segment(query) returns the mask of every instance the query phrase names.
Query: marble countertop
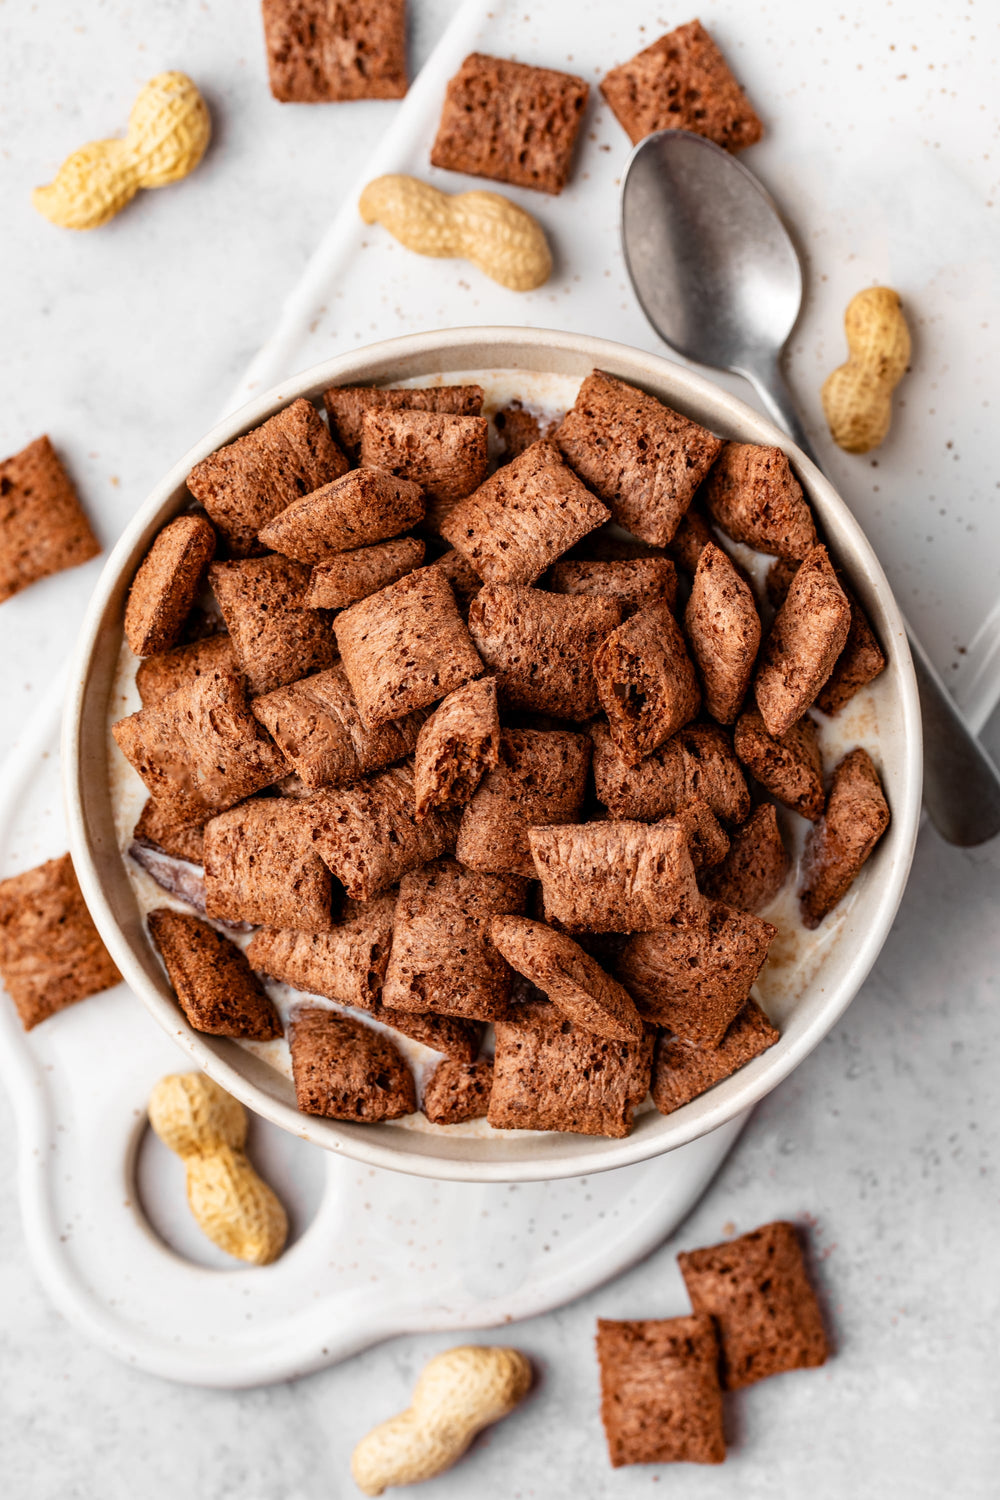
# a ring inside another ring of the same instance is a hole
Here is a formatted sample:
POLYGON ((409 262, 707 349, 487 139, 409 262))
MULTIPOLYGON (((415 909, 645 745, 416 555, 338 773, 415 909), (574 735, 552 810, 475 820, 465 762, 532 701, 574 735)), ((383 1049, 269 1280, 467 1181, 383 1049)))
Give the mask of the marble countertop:
MULTIPOLYGON (((540 1378, 521 1412, 479 1440, 464 1465, 420 1491, 430 1500, 637 1495, 661 1484, 679 1497, 875 1494, 972 1500, 995 1494, 1000 1447, 994 1377, 998 1124, 993 1099, 999 1054, 1000 844, 962 853, 924 829, 902 909, 877 967, 842 1022, 795 1075, 761 1105, 708 1193, 671 1241, 630 1272, 586 1299, 483 1340, 515 1342, 533 1358, 540 1378), (668 1316, 686 1309, 673 1255, 782 1215, 810 1225, 815 1270, 837 1349, 825 1369, 772 1380, 730 1399, 730 1460, 723 1469, 608 1469, 597 1413, 594 1317, 668 1316)), ((266 90, 256 5, 177 0, 154 7, 66 0, 54 9, 9 2, 0 9, 0 125, 4 215, 0 316, 0 452, 11 452, 45 429, 65 455, 106 546, 169 463, 203 432, 274 325, 279 307, 396 108, 391 102, 312 110, 274 104, 266 90), (120 126, 141 82, 165 67, 183 67, 204 87, 217 127, 211 155, 188 184, 144 196, 98 236, 62 234, 33 214, 27 196, 75 145, 120 126)), ((448 1336, 402 1337, 299 1383, 235 1393, 183 1388, 125 1369, 91 1346, 45 1302, 25 1251, 18 1218, 12 1116, 0 1103, 0 1177, 0 1426, 5 1494, 16 1500, 166 1500, 181 1491, 203 1500, 349 1500, 349 1451, 370 1425, 406 1405, 417 1372, 448 1336)), ((98 561, 27 590, 0 611, 0 752, 10 746, 66 654, 101 565, 98 561)), ((413 52, 419 64, 449 19, 448 0, 420 0, 413 52)), ((985 736, 1000 756, 1000 715, 985 736)))

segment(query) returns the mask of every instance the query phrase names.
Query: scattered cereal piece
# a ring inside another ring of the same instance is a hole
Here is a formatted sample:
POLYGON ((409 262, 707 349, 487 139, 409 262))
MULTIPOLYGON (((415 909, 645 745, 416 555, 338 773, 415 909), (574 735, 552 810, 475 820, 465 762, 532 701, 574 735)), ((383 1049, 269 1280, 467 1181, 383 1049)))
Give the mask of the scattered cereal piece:
POLYGON ((491 926, 492 941, 511 966, 544 993, 556 1008, 578 1026, 599 1036, 622 1041, 642 1039, 644 1026, 629 994, 602 967, 573 940, 541 923, 515 916, 494 917, 491 926))
POLYGON ((685 832, 678 823, 665 820, 653 825, 634 822, 597 823, 531 828, 527 836, 543 892, 545 917, 568 931, 642 933, 662 928, 674 918, 683 923, 699 918, 703 904, 696 885, 685 832))
POLYGON ((607 726, 596 722, 589 730, 594 746, 594 773, 598 799, 607 806, 612 818, 653 822, 667 815, 674 816, 699 797, 705 800, 717 818, 730 825, 742 823, 751 811, 748 787, 726 732, 714 724, 692 724, 678 731, 668 742, 636 766, 630 766, 615 746, 607 726))
POLYGON ((334 6, 323 0, 263 0, 262 7, 270 85, 273 97, 282 102, 309 103, 370 99, 400 99, 407 93, 406 44, 406 0, 381 0, 374 5, 362 0, 338 0, 334 6))
POLYGON ((85 904, 69 853, 0 882, 0 976, 16 1007, 25 1031, 78 1001, 118 984, 122 980, 96 929, 85 904))
POLYGON ((419 484, 370 468, 351 471, 291 503, 259 531, 261 544, 303 563, 318 564, 396 536, 425 519, 426 504, 419 484))
POLYGON ((794 1224, 778 1221, 719 1245, 679 1254, 677 1258, 694 1309, 714 1319, 721 1346, 722 1384, 731 1391, 784 1371, 823 1365, 829 1352, 818 1301, 806 1273, 800 1242, 794 1224))
POLYGON ((685 626, 702 682, 707 712, 720 723, 731 724, 737 717, 749 686, 761 641, 761 626, 752 591, 725 552, 710 542, 701 552, 685 616, 685 626))
POLYGON ((254 933, 246 953, 251 968, 297 988, 366 1011, 376 1010, 388 960, 396 898, 392 893, 364 903, 347 899, 339 921, 328 931, 314 933, 265 927, 254 933))
POLYGON ((415 1079, 401 1054, 389 1037, 360 1022, 321 1008, 303 1006, 293 1013, 289 1027, 289 1042, 298 1109, 304 1113, 367 1123, 397 1119, 416 1111, 415 1079))
POLYGON ((844 896, 889 824, 890 815, 879 777, 871 758, 863 748, 857 748, 845 756, 835 768, 825 813, 810 832, 803 858, 800 902, 803 922, 807 928, 815 929, 844 896))
POLYGON ((493 1059, 484 1057, 468 1063, 447 1058, 436 1067, 424 1087, 421 1108, 427 1119, 437 1125, 448 1125, 485 1117, 488 1110, 493 1078, 493 1059))
POLYGON ((728 853, 703 879, 702 886, 704 893, 740 910, 757 913, 774 899, 785 882, 790 866, 790 859, 781 837, 774 805, 763 802, 742 827, 734 832, 728 853))
POLYGON ((557 194, 566 187, 573 151, 589 96, 588 83, 573 75, 473 52, 465 59, 459 71, 449 82, 437 135, 430 154, 433 166, 557 194))
POLYGON ((75 486, 55 452, 47 436, 41 436, 18 453, 0 463, 0 603, 46 576, 83 564, 100 553, 100 545, 81 506, 75 486))
POLYGON ((695 671, 682 634, 665 599, 644 608, 607 636, 594 654, 593 671, 598 697, 607 715, 612 739, 623 758, 635 766, 697 715, 702 701, 695 671))
POLYGON ((180 1005, 189 1024, 200 1033, 265 1041, 282 1035, 282 1027, 276 1011, 241 950, 209 924, 192 915, 160 907, 149 913, 147 924, 151 938, 161 956, 180 1005))
POLYGON ((323 397, 333 434, 347 453, 356 461, 360 455, 363 413, 368 409, 413 410, 465 416, 480 416, 484 394, 483 387, 476 385, 441 385, 423 388, 388 388, 369 386, 341 386, 328 389, 323 397))
POLYGON ((376 468, 418 484, 427 498, 425 525, 427 530, 437 535, 454 505, 478 487, 486 477, 488 458, 488 424, 486 418, 405 409, 369 408, 362 415, 361 464, 366 468, 376 468))
POLYGON ((195 679, 205 675, 211 676, 217 671, 238 675, 238 669, 229 634, 221 633, 178 646, 140 661, 137 667, 135 681, 143 707, 154 706, 195 679))
POLYGON ((677 598, 677 578, 675 566, 669 559, 650 556, 606 561, 573 560, 557 562, 550 571, 548 587, 555 593, 607 596, 618 600, 622 604, 623 619, 627 619, 646 606, 662 601, 673 611, 677 598))
POLYGON ((586 737, 571 732, 501 729, 498 765, 487 773, 463 813, 455 855, 466 867, 482 872, 517 874, 534 880, 536 873, 528 842, 528 828, 537 825, 554 825, 576 821, 583 807, 590 750, 586 737))
POLYGON ((332 665, 336 657, 336 645, 328 616, 307 606, 310 577, 309 568, 281 556, 266 557, 211 564, 208 575, 230 634, 233 651, 254 697, 332 665))
POLYGON ((759 711, 749 708, 740 717, 735 728, 734 746, 737 757, 751 772, 758 782, 780 802, 803 817, 816 822, 822 815, 825 803, 821 756, 815 723, 807 714, 796 720, 781 737, 769 735, 759 711))
POLYGON ((726 443, 704 486, 703 497, 714 522, 732 539, 760 551, 788 559, 803 559, 817 543, 815 525, 809 505, 783 451, 779 448, 730 442, 726 443))
POLYGON ((145 657, 164 651, 176 645, 186 620, 202 586, 208 566, 215 554, 216 538, 214 529, 204 517, 188 513, 177 517, 159 532, 138 570, 131 586, 125 608, 124 629, 127 642, 136 656, 145 657))
POLYGON ((414 765, 417 816, 420 820, 434 807, 468 804, 485 772, 498 765, 500 744, 500 731, 495 678, 481 678, 457 689, 446 697, 422 725, 417 738, 414 765))
POLYGON ((418 539, 406 537, 382 543, 337 556, 314 567, 306 603, 313 609, 343 609, 393 583, 422 564, 426 545, 418 539))
POLYGON ((308 812, 303 812, 304 805, 288 798, 250 799, 206 822, 204 841, 206 915, 211 919, 317 932, 327 931, 334 925, 331 906, 333 892, 330 873, 313 846, 308 812))
POLYGON ((706 1048, 662 1032, 655 1048, 651 1092, 655 1107, 663 1114, 670 1114, 734 1073, 775 1044, 781 1035, 754 1000, 749 998, 729 1027, 717 1049, 706 1048))
POLYGON ((763 650, 755 684, 756 702, 769 734, 779 739, 806 711, 830 675, 846 643, 851 621, 851 608, 823 546, 816 546, 807 554, 797 572, 763 650))
POLYGON ((203 863, 204 826, 195 825, 177 826, 164 816, 163 809, 151 798, 147 798, 133 831, 133 839, 141 845, 159 850, 171 857, 198 865, 203 863))
POLYGON ((726 1458, 722 1403, 718 1372, 718 1340, 710 1317, 696 1315, 660 1320, 612 1321, 598 1318, 597 1346, 602 1392, 601 1412, 611 1464, 615 1468, 631 1464, 675 1462, 720 1463, 726 1458))

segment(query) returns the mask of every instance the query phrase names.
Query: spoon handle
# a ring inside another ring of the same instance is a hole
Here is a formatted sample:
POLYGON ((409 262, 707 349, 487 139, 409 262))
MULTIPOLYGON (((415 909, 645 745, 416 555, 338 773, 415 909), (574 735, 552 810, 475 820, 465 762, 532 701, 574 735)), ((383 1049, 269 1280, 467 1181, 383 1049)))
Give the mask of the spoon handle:
MULTIPOLYGON (((958 709, 927 654, 907 622, 906 627, 920 699, 924 746, 923 801, 932 822, 944 840, 964 848, 980 844, 1000 834, 1000 772, 962 719, 958 709)), ((740 371, 753 385, 769 416, 782 427, 817 468, 822 467, 805 431, 777 359, 740 371)))

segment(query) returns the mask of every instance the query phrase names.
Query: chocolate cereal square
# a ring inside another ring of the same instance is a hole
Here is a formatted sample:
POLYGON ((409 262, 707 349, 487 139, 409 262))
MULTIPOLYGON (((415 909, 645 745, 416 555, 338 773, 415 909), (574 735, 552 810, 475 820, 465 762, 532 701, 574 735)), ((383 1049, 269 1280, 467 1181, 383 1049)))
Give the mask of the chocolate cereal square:
POLYGON ((209 818, 287 775, 288 767, 279 749, 260 727, 247 706, 245 681, 237 673, 217 668, 190 678, 176 692, 114 724, 111 731, 118 745, 161 808, 165 819, 177 826, 203 823, 209 818))
POLYGON ((48 437, 43 435, 18 453, 0 463, 0 603, 42 578, 81 564, 98 555, 101 549, 80 503, 75 487, 55 452, 48 437))
POLYGON ((552 1130, 620 1138, 630 1134, 634 1110, 647 1096, 650 1078, 653 1039, 651 1031, 636 1041, 619 1041, 601 1037, 571 1022, 550 1003, 524 1002, 515 1008, 508 1019, 497 1023, 493 1086, 487 1119, 492 1126, 503 1129, 552 1130))
POLYGON ((66 1007, 119 983, 121 977, 105 948, 83 900, 69 853, 0 882, 0 977, 16 1007, 23 1027, 27 1031, 66 1007))
POLYGON ((655 1049, 651 1093, 656 1109, 663 1114, 670 1114, 736 1072, 776 1043, 781 1035, 754 1000, 749 998, 715 1049, 704 1048, 667 1033, 660 1033, 655 1049))
POLYGON ((530 828, 528 842, 542 887, 545 919, 570 932, 653 933, 676 918, 681 925, 699 919, 704 904, 697 888, 685 832, 677 822, 666 820, 651 826, 636 822, 611 822, 530 828))
POLYGON ((517 916, 493 918, 491 929, 493 943, 514 970, 530 981, 565 1016, 576 1025, 598 1036, 624 1041, 642 1039, 643 1025, 631 997, 578 943, 542 923, 517 916))
POLYGON ((559 195, 568 180, 574 147, 589 97, 589 85, 577 76, 478 53, 467 56, 458 72, 449 82, 436 138, 431 151, 431 164, 437 167, 559 195))
POLYGON ((701 495, 715 523, 731 538, 757 550, 785 559, 800 560, 817 544, 816 530, 810 507, 783 451, 777 447, 727 442, 710 473, 701 495))
POLYGON ((778 929, 753 915, 714 901, 705 904, 704 920, 697 924, 669 921, 654 931, 637 932, 625 946, 618 965, 618 976, 635 1001, 642 1017, 708 1049, 719 1046, 728 1028, 746 1002, 778 929))
POLYGON ((488 465, 488 424, 486 418, 404 409, 398 411, 374 407, 363 414, 360 458, 364 468, 375 468, 416 483, 426 495, 425 529, 436 536, 456 503, 473 492, 485 479, 488 465))
POLYGON ((598 648, 592 662, 598 697, 607 715, 612 739, 623 758, 632 765, 637 765, 697 715, 702 701, 695 670, 682 633, 666 601, 660 601, 643 608, 610 634, 598 648))
POLYGON ((421 565, 425 554, 425 544, 418 539, 406 537, 366 547, 334 557, 314 567, 306 603, 310 608, 340 610, 381 590, 421 565))
POLYGON ((333 926, 331 907, 333 892, 329 871, 313 847, 309 819, 301 803, 287 797, 253 798, 212 818, 205 826, 204 851, 206 914, 210 919, 323 933, 333 926))
POLYGON ((700 484, 723 446, 720 439, 643 391, 596 370, 583 381, 575 403, 553 435, 565 458, 590 488, 610 507, 613 519, 643 541, 659 547, 669 543, 700 484))
POLYGON ((612 1321, 598 1318, 597 1349, 601 1381, 601 1412, 611 1464, 616 1468, 632 1464, 678 1462, 721 1463, 725 1458, 722 1399, 718 1373, 718 1341, 711 1317, 697 1315, 661 1320, 612 1321))
POLYGON ((555 593, 574 595, 578 594, 604 596, 619 600, 624 621, 646 606, 663 601, 673 611, 677 600, 677 574, 673 562, 666 558, 649 556, 615 560, 572 560, 558 562, 551 568, 547 586, 555 593))
POLYGON ((251 711, 276 742, 307 790, 342 786, 413 753, 425 715, 418 711, 368 730, 362 721, 343 664, 338 661, 332 667, 252 700, 251 711))
POLYGON ((806 1272, 801 1244, 794 1224, 778 1221, 719 1245, 679 1254, 677 1259, 694 1309, 713 1320, 720 1340, 722 1384, 727 1391, 742 1388, 762 1379, 791 1370, 821 1366, 828 1357, 828 1345, 819 1306, 806 1272))
POLYGON ((409 480, 369 469, 353 470, 292 503, 260 530, 260 542, 269 548, 302 563, 318 564, 399 535, 424 519, 426 507, 422 489, 409 480))
POLYGON ((392 411, 411 410, 465 416, 481 415, 484 391, 480 385, 467 385, 444 385, 421 388, 391 388, 356 386, 333 387, 324 392, 324 400, 332 433, 342 447, 356 462, 360 455, 363 413, 372 408, 392 411))
POLYGON ((133 840, 142 846, 158 850, 174 858, 198 865, 203 863, 204 827, 196 825, 177 826, 164 816, 163 809, 151 798, 147 798, 133 830, 133 840))
POLYGON ((338 654, 329 616, 306 605, 311 573, 302 564, 275 556, 211 564, 209 578, 227 625, 236 659, 254 697, 332 665, 338 654))
POLYGON ((273 97, 281 102, 310 103, 373 99, 400 99, 407 93, 406 46, 406 0, 263 0, 262 7, 270 86, 273 97))
POLYGON ((390 893, 365 903, 347 899, 339 918, 329 931, 315 932, 264 927, 253 934, 246 957, 254 970, 304 991, 368 1012, 378 1008, 391 942, 396 896, 390 893))
POLYGON ((486 582, 533 584, 554 561, 589 532, 610 518, 608 510, 595 498, 564 461, 553 443, 541 440, 501 469, 455 506, 441 528, 442 536, 466 557, 477 574, 486 582))
POLYGON ((298 1109, 304 1113, 338 1119, 369 1123, 397 1119, 416 1111, 416 1091, 413 1075, 395 1044, 385 1035, 358 1021, 318 1007, 303 1006, 292 1014, 289 1029, 289 1043, 298 1109))
POLYGON ((421 727, 417 738, 414 765, 417 817, 422 818, 434 807, 464 805, 470 800, 485 773, 497 765, 500 751, 500 727, 495 679, 481 678, 457 689, 443 700, 421 727))
POLYGON ((706 711, 721 724, 732 724, 737 717, 749 687, 761 641, 761 624, 752 590, 726 553, 710 542, 701 552, 685 614, 685 627, 702 683, 706 711))
POLYGON ((803 923, 808 928, 815 929, 844 896, 889 825, 890 813, 876 768, 868 752, 859 747, 845 756, 835 768, 825 813, 810 831, 803 858, 800 905, 803 923))
POLYGON ((458 609, 452 589, 442 573, 432 568, 422 568, 337 615, 334 628, 343 663, 364 725, 370 729, 428 706, 483 673, 484 667, 458 609))
POLYGON ((353 899, 368 901, 396 884, 405 873, 454 850, 459 818, 453 811, 435 809, 418 821, 416 813, 413 765, 408 761, 342 788, 317 792, 302 805, 309 817, 314 844, 321 857, 353 899))
POLYGON ((675 29, 605 76, 599 88, 634 145, 652 133, 666 129, 682 129, 704 136, 733 153, 758 142, 764 130, 716 43, 697 19, 675 29))
POLYGON ((536 871, 528 844, 528 827, 573 822, 579 818, 584 802, 591 747, 585 737, 571 732, 553 730, 501 729, 498 765, 487 773, 462 814, 455 856, 467 867, 483 873, 516 874, 534 880, 536 871))
POLYGON ((584 721, 598 712, 598 698, 592 663, 601 644, 622 619, 619 601, 605 597, 557 595, 518 585, 485 584, 469 607, 469 630, 483 660, 496 677, 502 707, 532 710, 571 721, 584 721))
POLYGON ((161 957, 183 1013, 193 1029, 205 1034, 265 1041, 282 1035, 282 1028, 276 1010, 240 949, 213 927, 194 916, 166 908, 151 910, 147 920, 150 936, 161 957))
POLYGON ((164 651, 176 645, 192 607, 201 589, 207 569, 215 553, 216 537, 214 529, 204 517, 191 514, 177 517, 159 532, 138 570, 131 586, 125 608, 124 631, 129 647, 137 657, 145 657, 164 651))
POLYGON ((135 682, 143 707, 154 706, 195 679, 220 671, 238 675, 238 669, 229 634, 221 633, 178 646, 140 661, 136 671, 135 682))
POLYGON ((261 528, 299 497, 317 489, 346 472, 349 464, 312 404, 301 397, 260 426, 200 461, 188 476, 188 488, 205 509, 233 558, 255 556, 265 550, 256 537, 261 528))
POLYGON ((822 816, 825 803, 821 754, 815 725, 808 714, 797 720, 780 736, 770 735, 757 709, 749 709, 740 716, 734 731, 734 749, 739 760, 765 789, 786 807, 813 822, 822 816))
POLYGON ((784 884, 790 868, 790 858, 782 839, 774 806, 770 803, 762 803, 742 827, 734 832, 727 855, 702 879, 702 889, 708 895, 740 910, 757 913, 774 899, 784 884))
POLYGON ((824 547, 816 546, 804 557, 773 624, 762 653, 754 687, 757 705, 769 734, 779 738, 807 711, 830 675, 846 643, 851 621, 851 608, 824 547))
POLYGON ((493 1059, 484 1057, 468 1063, 447 1058, 437 1066, 425 1084, 421 1108, 427 1119, 437 1125, 449 1125, 485 1117, 488 1110, 493 1078, 493 1059))
POLYGON ((525 882, 518 877, 480 874, 467 870, 450 858, 429 863, 405 875, 400 884, 389 965, 383 990, 383 1004, 394 1010, 451 1015, 470 1020, 494 1021, 508 1014, 511 988, 510 968, 490 940, 491 918, 523 912, 526 894, 525 882))
POLYGON ((846 643, 829 677, 816 698, 816 705, 824 714, 835 716, 859 690, 880 675, 886 665, 886 658, 862 607, 849 591, 845 589, 851 609, 851 621, 846 643))
POLYGON ((704 799, 716 817, 729 826, 743 823, 750 811, 750 794, 727 732, 714 724, 691 724, 678 731, 669 741, 636 766, 630 765, 616 747, 607 726, 597 722, 589 730, 594 746, 594 774, 598 799, 607 807, 612 818, 653 822, 665 816, 676 816, 697 799, 704 799))

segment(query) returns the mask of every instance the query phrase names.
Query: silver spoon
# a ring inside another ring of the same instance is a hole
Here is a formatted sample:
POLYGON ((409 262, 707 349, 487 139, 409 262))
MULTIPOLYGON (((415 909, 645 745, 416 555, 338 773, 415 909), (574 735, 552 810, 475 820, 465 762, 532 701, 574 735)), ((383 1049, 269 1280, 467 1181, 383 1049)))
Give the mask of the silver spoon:
MULTIPOLYGON (((803 274, 797 253, 768 193, 738 160, 709 140, 681 130, 665 130, 646 138, 632 153, 622 188, 622 236, 625 259, 635 292, 649 321, 668 345, 694 363, 739 374, 753 385, 770 416, 820 468, 781 371, 781 355, 800 312, 803 274)), ((940 834, 955 845, 974 846, 1000 834, 1000 773, 970 731, 927 655, 908 627, 908 635, 920 697, 924 740, 924 805, 940 834)))

